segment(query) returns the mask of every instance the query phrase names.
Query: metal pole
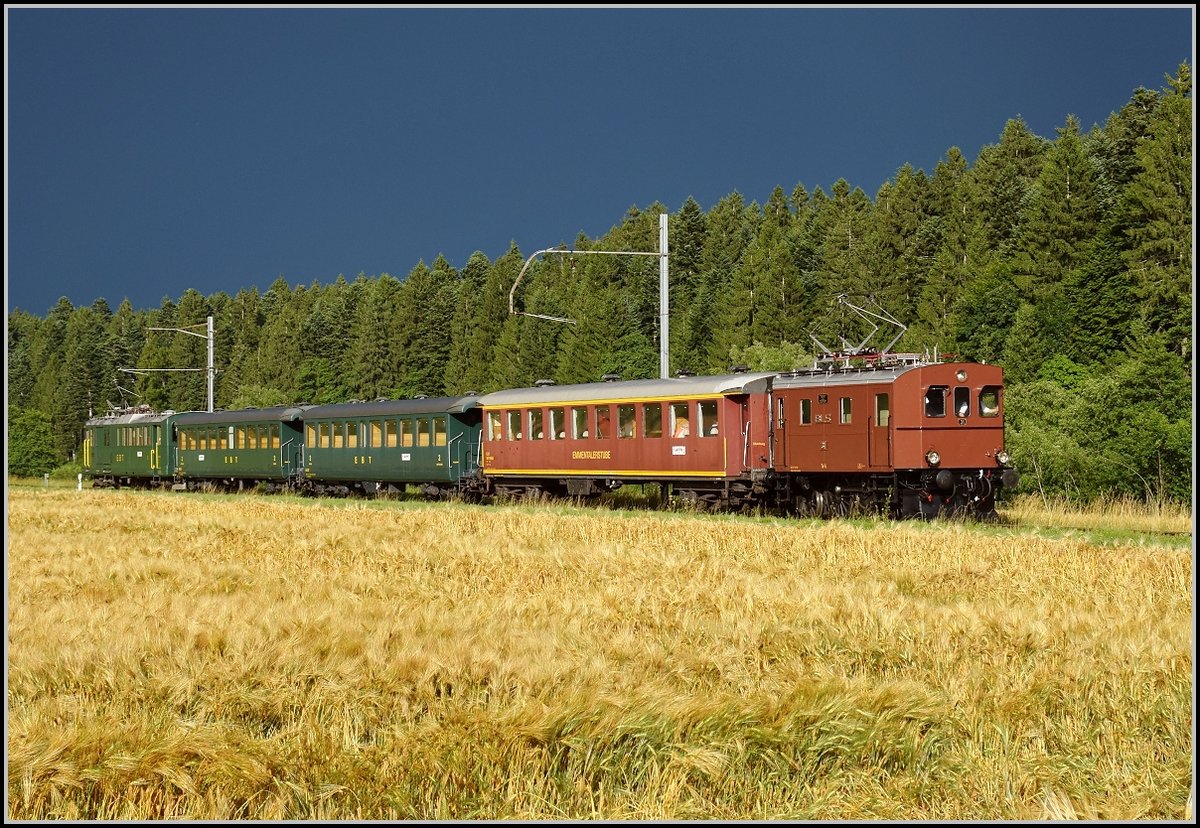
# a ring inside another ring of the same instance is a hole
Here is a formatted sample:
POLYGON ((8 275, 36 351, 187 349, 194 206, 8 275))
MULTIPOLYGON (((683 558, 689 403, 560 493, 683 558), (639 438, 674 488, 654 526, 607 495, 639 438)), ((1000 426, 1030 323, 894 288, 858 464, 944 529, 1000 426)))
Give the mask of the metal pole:
POLYGON ((207 403, 209 412, 214 412, 214 319, 210 314, 207 319, 207 403))
POLYGON ((660 220, 659 250, 660 254, 660 378, 665 379, 669 378, 669 303, 668 258, 668 213, 661 213, 660 220))

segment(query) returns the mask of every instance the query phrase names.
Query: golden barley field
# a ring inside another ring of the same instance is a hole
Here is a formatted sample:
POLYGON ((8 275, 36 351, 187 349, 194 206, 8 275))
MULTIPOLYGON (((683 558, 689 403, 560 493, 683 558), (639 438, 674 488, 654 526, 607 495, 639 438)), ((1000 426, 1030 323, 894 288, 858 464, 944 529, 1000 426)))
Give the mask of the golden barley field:
POLYGON ((795 521, 547 506, 490 506, 32 488, 9 488, 7 564, 7 814, 8 819, 377 820, 392 819, 653 820, 1177 820, 1190 816, 1193 781, 1193 554, 1186 546, 1045 536, 1013 526, 795 521))

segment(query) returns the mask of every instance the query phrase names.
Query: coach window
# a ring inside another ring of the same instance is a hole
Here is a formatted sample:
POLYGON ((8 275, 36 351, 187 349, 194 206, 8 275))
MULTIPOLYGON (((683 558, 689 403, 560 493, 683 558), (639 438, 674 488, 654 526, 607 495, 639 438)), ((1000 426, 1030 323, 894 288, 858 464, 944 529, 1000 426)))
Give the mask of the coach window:
POLYGON ((487 439, 490 441, 498 441, 503 440, 501 411, 489 411, 487 414, 487 439))
POLYGON ((577 439, 587 438, 589 436, 588 423, 588 409, 584 407, 573 407, 571 410, 572 438, 577 439))
POLYGON ((401 447, 405 447, 409 448, 413 447, 415 442, 414 437, 415 427, 413 419, 403 419, 399 421, 400 427, 401 443, 401 447))
POLYGON ((313 448, 317 447, 317 426, 311 423, 306 425, 305 438, 305 444, 306 448, 313 448))
POLYGON ((417 447, 428 447, 430 444, 430 421, 426 418, 420 418, 416 420, 417 434, 417 447))
POLYGON ((347 423, 347 442, 346 444, 348 448, 359 448, 359 432, 362 424, 352 421, 347 423))
POLYGON ((538 408, 529 409, 529 438, 533 440, 540 440, 544 438, 543 415, 542 409, 538 408))
POLYGON ((662 436, 662 407, 661 403, 648 403, 643 405, 643 433, 646 438, 657 438, 662 436))
POLYGON ((925 395, 925 416, 930 417, 945 417, 946 395, 948 391, 948 386, 930 386, 925 395))
POLYGON ((370 429, 371 435, 367 445, 370 447, 380 448, 384 446, 384 423, 377 421, 370 422, 370 429))
POLYGON ((719 426, 717 401, 703 401, 698 403, 698 424, 700 436, 718 436, 720 432, 719 426))
POLYGON ((852 401, 850 397, 840 397, 840 424, 851 424, 852 418, 851 405, 852 401))
POLYGON ((962 418, 968 416, 970 409, 970 388, 962 386, 957 386, 954 390, 954 410, 957 417, 962 418))
POLYGON ((549 437, 553 440, 565 439, 565 408, 561 407, 553 407, 548 409, 550 430, 549 437))
POLYGON ((273 424, 271 427, 271 447, 278 450, 281 446, 281 425, 277 424, 273 424))
POLYGON ((876 424, 881 427, 887 427, 890 419, 889 396, 887 393, 878 393, 875 397, 875 406, 876 424))
POLYGON ((684 438, 689 436, 690 432, 688 410, 689 404, 686 402, 674 402, 669 404, 670 417, 669 426, 673 438, 684 438))
POLYGON ((507 432, 509 441, 521 439, 523 435, 521 423, 521 411, 517 410, 511 410, 507 412, 507 432))
POLYGON ((612 435, 610 409, 610 405, 596 406, 596 439, 609 439, 612 435))
POLYGON ((384 420, 384 445, 388 448, 395 448, 398 444, 396 420, 384 420))
POLYGON ((319 446, 322 448, 329 448, 331 444, 330 429, 330 423, 318 423, 319 446))
POLYGON ((618 438, 623 439, 629 439, 636 436, 635 414, 636 408, 634 405, 620 405, 617 407, 618 413, 618 438))
MULTIPOLYGON (((224 450, 229 448, 229 446, 226 429, 222 429, 218 434, 218 448, 224 450)), ((232 427, 229 427, 229 431, 232 431, 232 427)))
POLYGON ((447 445, 447 422, 446 417, 442 416, 433 418, 434 445, 441 447, 447 445))
MULTIPOLYGON (((342 448, 344 445, 345 421, 331 422, 332 448, 342 448)), ((253 429, 251 429, 250 435, 250 439, 253 440, 253 429)))
POLYGON ((999 404, 1000 390, 998 386, 986 386, 982 388, 979 397, 979 412, 982 417, 997 417, 999 414, 999 404))

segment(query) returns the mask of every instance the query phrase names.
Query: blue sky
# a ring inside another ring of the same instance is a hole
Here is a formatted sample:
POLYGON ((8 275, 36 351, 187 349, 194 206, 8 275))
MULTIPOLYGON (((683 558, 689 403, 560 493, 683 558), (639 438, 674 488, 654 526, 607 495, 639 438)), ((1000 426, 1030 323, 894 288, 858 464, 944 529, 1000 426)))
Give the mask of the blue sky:
POLYGON ((996 142, 1007 119, 1021 116, 1037 134, 1052 138, 1071 113, 1088 129, 1125 105, 1138 86, 1161 90, 1183 60, 1194 65, 1193 8, 1173 7, 760 8, 608 9, 214 8, 6 8, 6 291, 9 306, 42 316, 64 295, 76 306, 104 297, 114 309, 126 297, 138 308, 153 308, 193 287, 206 295, 268 285, 282 275, 292 285, 387 273, 400 277, 441 254, 459 268, 476 249, 494 260, 515 240, 523 253, 607 232, 633 206, 659 201, 675 212, 690 195, 706 210, 735 189, 748 201, 764 202, 775 185, 826 189, 841 177, 871 196, 907 162, 928 172, 956 145, 972 163, 982 146, 996 142))

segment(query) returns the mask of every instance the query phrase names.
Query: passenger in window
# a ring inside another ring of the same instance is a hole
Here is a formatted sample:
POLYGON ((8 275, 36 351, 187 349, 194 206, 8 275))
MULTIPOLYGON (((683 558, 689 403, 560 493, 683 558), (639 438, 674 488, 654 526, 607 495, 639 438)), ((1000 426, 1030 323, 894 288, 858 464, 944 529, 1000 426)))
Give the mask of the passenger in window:
POLYGON ((684 418, 677 420, 674 437, 681 438, 689 436, 689 427, 688 420, 684 418))
POLYGON ((718 424, 714 423, 709 430, 709 435, 718 435, 719 433, 718 424))
POLYGON ((958 416, 961 418, 965 418, 967 416, 969 409, 968 403, 964 401, 959 408, 958 416))

